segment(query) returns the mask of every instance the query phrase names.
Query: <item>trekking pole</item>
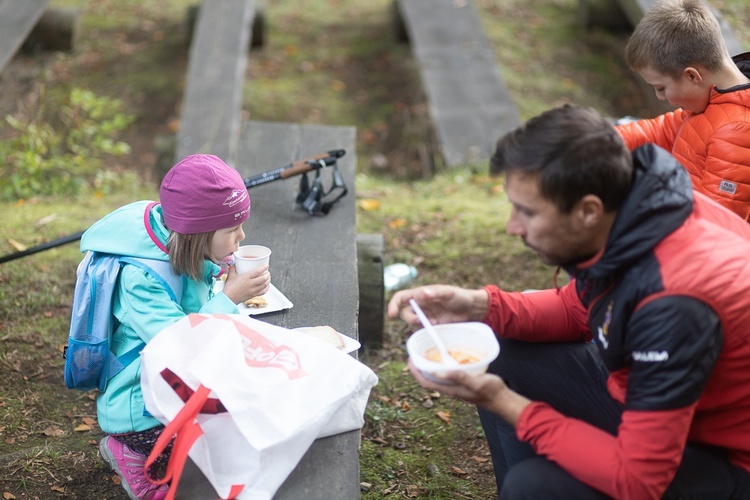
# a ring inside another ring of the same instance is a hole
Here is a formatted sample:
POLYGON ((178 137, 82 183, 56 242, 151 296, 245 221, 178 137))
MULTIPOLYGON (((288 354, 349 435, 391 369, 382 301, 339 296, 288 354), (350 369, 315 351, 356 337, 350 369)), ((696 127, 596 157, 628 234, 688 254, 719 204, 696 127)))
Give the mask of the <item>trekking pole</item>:
POLYGON ((335 164, 338 159, 345 155, 345 150, 340 149, 336 150, 330 150, 325 153, 305 159, 295 161, 283 167, 243 179, 246 188, 250 188, 270 182, 299 175, 328 166, 335 164))
MULTIPOLYGON (((332 165, 345 154, 345 150, 339 149, 328 151, 322 154, 305 159, 295 161, 283 167, 279 168, 254 176, 243 179, 246 188, 249 189, 270 182, 291 177, 332 165)), ((79 231, 79 232, 69 235, 20 251, 0 256, 0 264, 30 255, 49 249, 80 240, 85 231, 79 231)))
POLYGON ((85 231, 79 231, 79 232, 56 239, 21 251, 5 255, 0 257, 0 264, 36 253, 45 250, 79 240, 85 231))

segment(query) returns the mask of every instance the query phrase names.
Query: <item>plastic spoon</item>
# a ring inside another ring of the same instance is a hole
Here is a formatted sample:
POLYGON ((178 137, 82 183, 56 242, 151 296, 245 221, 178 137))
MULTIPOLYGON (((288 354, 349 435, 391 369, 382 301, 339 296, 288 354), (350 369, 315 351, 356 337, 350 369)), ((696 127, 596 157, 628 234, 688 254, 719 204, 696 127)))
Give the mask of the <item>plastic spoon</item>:
POLYGON ((450 355, 447 349, 430 322, 422 310, 414 299, 410 299, 409 303, 423 326, 430 336, 433 342, 436 346, 441 356, 441 359, 444 364, 458 366, 459 364, 452 355, 450 355))

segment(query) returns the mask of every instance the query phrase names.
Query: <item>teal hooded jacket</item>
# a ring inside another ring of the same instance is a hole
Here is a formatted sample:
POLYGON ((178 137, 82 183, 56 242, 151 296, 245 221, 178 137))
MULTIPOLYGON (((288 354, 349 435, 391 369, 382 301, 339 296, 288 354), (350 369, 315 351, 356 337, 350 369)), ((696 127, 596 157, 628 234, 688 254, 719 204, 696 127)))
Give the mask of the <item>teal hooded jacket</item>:
MULTIPOLYGON (((206 259, 203 278, 200 282, 184 276, 183 294, 179 304, 171 299, 166 289, 154 278, 137 266, 129 264, 123 266, 114 296, 113 312, 119 323, 113 335, 111 349, 117 357, 142 342, 147 343, 163 329, 191 313, 207 313, 238 314, 238 307, 223 293, 213 294, 213 283, 221 272, 220 266, 206 259)), ((81 252, 90 250, 120 255, 168 261, 166 246, 169 233, 164 224, 161 207, 157 202, 139 201, 122 207, 100 219, 83 234, 81 241, 81 252)), ((105 391, 97 395, 98 424, 107 434, 120 434, 148 430, 161 424, 146 411, 140 383, 141 359, 137 359, 110 380, 105 391)))

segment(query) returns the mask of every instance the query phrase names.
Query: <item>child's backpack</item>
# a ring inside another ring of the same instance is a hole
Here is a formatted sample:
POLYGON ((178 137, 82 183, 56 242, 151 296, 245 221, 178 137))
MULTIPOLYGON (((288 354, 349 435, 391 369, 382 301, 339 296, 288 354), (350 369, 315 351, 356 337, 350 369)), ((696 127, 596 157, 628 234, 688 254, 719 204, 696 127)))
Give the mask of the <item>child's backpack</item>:
POLYGON ((70 389, 88 390, 96 388, 100 391, 104 391, 109 380, 136 359, 146 344, 142 343, 117 358, 110 349, 111 337, 117 322, 112 311, 114 292, 120 270, 125 263, 135 265, 145 270, 165 287, 174 301, 179 303, 183 287, 183 279, 172 272, 168 261, 135 258, 88 251, 78 267, 68 343, 64 352, 65 361, 64 376, 66 387, 70 389))

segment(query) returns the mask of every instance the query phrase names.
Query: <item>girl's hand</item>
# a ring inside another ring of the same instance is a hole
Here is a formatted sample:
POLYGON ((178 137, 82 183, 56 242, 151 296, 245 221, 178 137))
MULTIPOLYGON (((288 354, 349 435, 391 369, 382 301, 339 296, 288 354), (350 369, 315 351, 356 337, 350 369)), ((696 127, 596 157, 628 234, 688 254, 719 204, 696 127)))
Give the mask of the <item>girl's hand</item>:
POLYGON ((242 274, 237 274, 236 270, 234 266, 229 266, 228 271, 227 278, 222 292, 227 295, 236 305, 249 299, 264 294, 269 290, 271 282, 271 278, 269 270, 269 266, 263 266, 242 274))

